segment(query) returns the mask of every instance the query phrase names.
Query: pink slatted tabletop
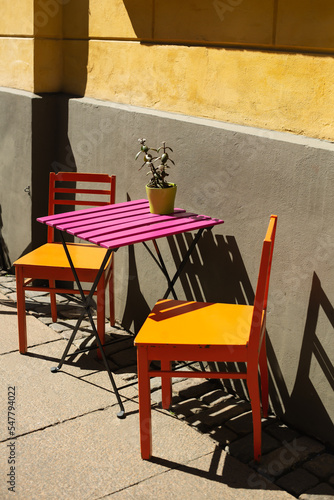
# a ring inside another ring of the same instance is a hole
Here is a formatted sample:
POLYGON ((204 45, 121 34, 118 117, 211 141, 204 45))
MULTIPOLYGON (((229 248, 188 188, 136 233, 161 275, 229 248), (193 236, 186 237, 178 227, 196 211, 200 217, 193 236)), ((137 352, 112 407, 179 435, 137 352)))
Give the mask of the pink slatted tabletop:
POLYGON ((62 214, 40 217, 38 221, 105 248, 112 249, 169 236, 189 231, 208 228, 223 223, 223 220, 212 218, 208 216, 195 214, 179 208, 175 209, 173 214, 167 215, 150 214, 148 201, 143 199, 121 203, 68 212, 62 214))

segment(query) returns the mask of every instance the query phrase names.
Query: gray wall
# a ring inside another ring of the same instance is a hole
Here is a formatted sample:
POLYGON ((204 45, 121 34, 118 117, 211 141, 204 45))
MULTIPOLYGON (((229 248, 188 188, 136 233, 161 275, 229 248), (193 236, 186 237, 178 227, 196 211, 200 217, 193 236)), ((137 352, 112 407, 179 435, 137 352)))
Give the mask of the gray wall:
MULTIPOLYGON (((334 145, 327 142, 286 134, 137 108, 84 98, 57 97, 52 119, 57 125, 55 149, 51 144, 43 172, 53 169, 104 172, 117 174, 117 201, 145 197, 146 169, 139 171, 140 160, 135 161, 139 137, 146 137, 148 145, 155 147, 164 139, 174 150, 172 157, 176 164, 170 171, 170 180, 178 184, 177 206, 224 219, 225 223, 206 233, 198 246, 177 287, 179 297, 245 303, 251 302, 254 296, 262 242, 271 213, 278 214, 278 228, 273 263, 268 316, 268 352, 271 380, 270 396, 273 409, 290 424, 327 442, 334 444, 333 420, 334 414, 333 387, 334 330, 333 305, 334 232, 333 225, 334 145)), ((138 331, 149 310, 165 290, 165 284, 156 265, 141 245, 119 250, 115 257, 116 293, 116 315, 125 327, 138 331)), ((27 150, 31 139, 28 110, 25 122, 10 114, 7 127, 9 139, 1 139, 2 157, 9 158, 1 166, 1 200, 3 224, 2 232, 13 260, 29 245, 10 238, 8 224, 15 221, 15 227, 27 232, 28 219, 24 189, 29 177, 29 163, 26 159, 26 150, 21 146, 16 163, 11 155, 11 137, 18 137, 17 128, 21 124, 20 143, 26 143, 27 150), (9 197, 9 186, 14 186, 16 197, 9 197)), ((159 242, 171 274, 192 234, 187 234, 159 242)), ((38 126, 33 138, 36 142, 40 131, 38 126)), ((38 169, 31 160, 31 170, 38 169)))
POLYGON ((55 147, 57 143, 57 111, 58 95, 52 95, 40 96, 22 91, 0 88, 0 155, 0 238, 2 259, 8 268, 20 256, 43 242, 45 238, 45 228, 36 222, 36 217, 47 210, 48 180, 51 162, 55 155, 55 147))
POLYGON ((0 114, 2 118, 0 122, 0 176, 1 234, 1 246, 8 265, 30 246, 32 237, 31 218, 32 203, 31 198, 31 168, 32 146, 32 105, 33 95, 26 92, 9 91, 1 90, 0 95, 0 114))

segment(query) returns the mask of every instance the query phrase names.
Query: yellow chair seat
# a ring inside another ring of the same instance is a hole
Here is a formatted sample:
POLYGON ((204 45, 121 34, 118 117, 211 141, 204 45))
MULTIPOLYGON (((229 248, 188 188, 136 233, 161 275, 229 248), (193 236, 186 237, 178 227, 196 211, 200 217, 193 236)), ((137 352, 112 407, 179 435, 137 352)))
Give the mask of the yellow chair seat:
MULTIPOLYGON (((47 243, 18 259, 14 265, 18 265, 40 267, 44 267, 69 268, 70 266, 64 249, 62 243, 47 243)), ((107 250, 92 244, 74 244, 68 243, 67 246, 76 270, 81 269, 91 270, 93 269, 98 270, 100 267, 107 250)))
POLYGON ((152 310, 135 340, 135 344, 188 345, 246 345, 249 340, 251 322, 253 311, 253 306, 245 305, 217 303, 194 302, 175 300, 164 300, 158 302, 152 310))

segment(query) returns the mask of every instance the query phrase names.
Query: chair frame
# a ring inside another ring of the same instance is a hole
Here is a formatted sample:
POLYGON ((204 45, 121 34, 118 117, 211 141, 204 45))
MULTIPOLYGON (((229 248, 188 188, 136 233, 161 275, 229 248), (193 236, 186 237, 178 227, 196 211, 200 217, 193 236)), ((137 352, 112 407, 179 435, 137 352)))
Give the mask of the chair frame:
MULTIPOLYGON (((254 459, 257 463, 261 458, 261 444, 262 432, 260 403, 262 398, 262 410, 264 418, 268 416, 268 372, 266 350, 266 315, 269 283, 277 221, 277 216, 272 214, 263 244, 259 273, 252 314, 249 337, 249 341, 242 345, 206 345, 204 333, 202 344, 172 344, 155 342, 145 343, 145 336, 141 339, 141 333, 145 334, 146 323, 151 321, 150 316, 155 315, 158 322, 163 321, 162 309, 170 309, 183 307, 189 311, 204 303, 181 301, 159 301, 155 306, 136 338, 138 370, 139 405, 141 452, 142 458, 148 460, 152 454, 151 402, 150 387, 150 378, 155 377, 161 377, 162 387, 162 407, 168 409, 171 403, 172 393, 171 377, 218 379, 242 379, 246 381, 251 402, 253 421, 253 435, 254 459), (204 362, 240 362, 246 363, 246 369, 242 371, 230 372, 226 371, 220 372, 172 370, 172 363, 176 360, 204 362), (150 369, 151 362, 159 360, 161 364, 161 370, 150 369), (259 367, 261 375, 261 399, 259 383, 259 367)), ((234 307, 240 307, 235 303, 234 307)))
MULTIPOLYGON (((101 206, 115 203, 116 175, 67 172, 61 172, 57 173, 51 172, 50 176, 48 210, 48 215, 55 215, 57 206, 101 206), (60 186, 58 182, 69 183, 88 183, 90 188, 74 187, 60 186), (99 200, 92 200, 76 199, 76 194, 100 196, 99 200), (91 187, 92 183, 106 184, 105 189, 91 187)), ((68 262, 62 268, 35 264, 31 265, 24 263, 28 254, 14 262, 16 278, 19 348, 20 354, 27 353, 27 337, 25 295, 26 290, 50 292, 51 314, 53 322, 57 322, 57 313, 56 294, 80 294, 80 290, 56 287, 56 280, 66 282, 74 282, 74 275, 68 262), (48 280, 49 286, 37 286, 32 282, 39 279, 48 280)), ((105 332, 105 290, 108 285, 109 293, 110 322, 113 326, 115 319, 114 305, 113 260, 112 254, 99 281, 95 292, 97 305, 97 331, 102 344, 104 344, 105 332)), ((54 256, 65 252, 61 242, 56 242, 53 228, 48 226, 47 237, 47 245, 52 245, 54 256)), ((98 269, 77 269, 80 282, 94 283, 98 269)), ((85 243, 68 243, 68 248, 73 251, 79 244, 81 249, 86 248, 90 250, 95 248, 102 256, 105 252, 100 247, 85 243)), ((89 290, 83 292, 89 295, 89 290)))

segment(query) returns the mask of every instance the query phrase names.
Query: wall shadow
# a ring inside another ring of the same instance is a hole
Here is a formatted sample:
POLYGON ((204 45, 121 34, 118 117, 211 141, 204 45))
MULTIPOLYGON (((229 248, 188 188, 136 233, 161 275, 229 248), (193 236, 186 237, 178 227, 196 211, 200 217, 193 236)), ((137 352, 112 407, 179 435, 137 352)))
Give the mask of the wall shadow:
MULTIPOLYGON (((270 325, 267 334, 267 351, 269 375, 269 392, 272 411, 289 424, 313 436, 316 429, 323 428, 323 436, 318 436, 323 442, 334 443, 334 429, 333 422, 311 379, 310 371, 312 358, 316 360, 328 384, 334 390, 334 371, 333 364, 316 333, 320 309, 326 314, 333 337, 334 315, 333 307, 321 286, 320 280, 314 272, 304 333, 295 385, 290 395, 270 338, 270 325)), ((253 304, 256 283, 252 286, 236 240, 233 236, 214 235, 208 230, 200 240, 182 274, 180 280, 185 297, 179 297, 188 300, 245 304, 253 304)), ((168 242, 176 266, 180 265, 180 257, 194 238, 191 234, 187 233, 168 238, 168 242)), ((222 381, 228 392, 233 392, 242 398, 248 397, 246 385, 241 381, 222 381)))
MULTIPOLYGON (((128 248, 128 263, 127 292, 125 302, 125 308, 123 312, 123 316, 121 322, 122 327, 129 331, 132 329, 135 334, 137 334, 150 312, 150 308, 141 290, 138 276, 134 245, 130 245, 128 248)), ((127 193, 127 201, 131 201, 131 196, 127 193)))
MULTIPOLYGON (((230 303, 249 304, 254 301, 254 293, 235 238, 231 236, 215 235, 209 230, 204 232, 179 278, 186 300, 192 300, 212 302, 218 301, 230 303)), ((194 239, 194 235, 190 233, 185 233, 167 238, 176 268, 180 265, 181 259, 194 239)))
POLYGON ((303 339, 295 382, 285 416, 286 419, 294 423, 297 427, 302 429, 311 434, 314 429, 323 429, 323 435, 319 437, 324 441, 329 443, 334 447, 334 423, 327 411, 324 402, 320 397, 312 381, 311 365, 316 361, 317 367, 321 369, 322 373, 327 384, 334 392, 334 370, 333 361, 328 356, 320 337, 317 333, 317 327, 320 310, 324 313, 329 324, 330 337, 329 342, 333 343, 334 337, 334 309, 321 285, 319 277, 314 272, 312 283, 306 320, 303 339))
POLYGON ((3 238, 2 233, 3 224, 2 217, 2 209, 0 204, 0 269, 2 269, 6 271, 10 270, 11 266, 8 249, 6 244, 3 238))
MULTIPOLYGON (((180 277, 182 288, 186 299, 200 301, 245 304, 253 304, 255 294, 242 258, 241 254, 234 236, 214 235, 210 230, 204 232, 193 252, 189 261, 180 277)), ((168 238, 169 245, 176 267, 181 263, 180 255, 184 255, 188 247, 195 237, 190 233, 185 233, 168 238)), ((219 382, 230 392, 242 398, 248 398, 247 387, 243 380, 236 380, 226 379, 219 382)), ((235 371, 237 365, 240 370, 246 369, 242 363, 226 363, 218 365, 210 364, 212 369, 235 371)))
POLYGON ((154 0, 144 0, 139 3, 134 0, 123 0, 123 2, 135 33, 139 40, 145 43, 175 44, 213 46, 232 49, 237 49, 241 47, 245 50, 288 52, 308 54, 316 52, 326 57, 333 57, 333 43, 330 28, 322 21, 326 11, 312 5, 306 8, 298 23, 292 22, 296 14, 295 6, 291 5, 288 16, 283 16, 277 0, 275 2, 259 3, 250 8, 249 3, 242 0, 225 2, 217 0, 210 2, 196 2, 196 7, 192 0, 183 0, 181 9, 178 2, 158 2, 154 0), (313 20, 311 35, 309 29, 308 18, 313 20))
MULTIPOLYGON (((46 242, 46 227, 36 221, 37 217, 46 215, 48 211, 48 197, 49 175, 50 171, 76 171, 77 169, 68 133, 69 127, 69 100, 75 96, 59 93, 42 93, 37 95, 41 98, 33 100, 32 132, 32 178, 31 182, 32 204, 32 248, 35 248, 46 242)), ((89 0, 74 0, 62 6, 63 16, 64 46, 63 50, 64 72, 70 71, 75 79, 75 87, 80 94, 74 97, 84 96, 87 82, 87 74, 89 23, 89 0)))
POLYGON ((129 331, 131 328, 135 334, 137 334, 150 312, 150 307, 145 299, 140 287, 135 256, 134 245, 130 245, 128 248, 128 267, 129 271, 127 292, 125 302, 125 307, 121 321, 122 327, 129 331))
POLYGON ((208 481, 222 484, 221 495, 223 499, 225 494, 229 492, 222 487, 225 485, 229 488, 238 489, 240 492, 238 497, 243 498, 243 490, 279 490, 271 480, 256 472, 249 467, 230 455, 225 453, 219 446, 216 446, 213 452, 203 457, 193 460, 189 464, 179 463, 156 456, 151 457, 150 462, 157 464, 168 469, 176 469, 181 472, 205 480, 205 491, 202 490, 200 482, 196 481, 198 485, 200 494, 206 495, 208 490, 213 492, 209 485, 208 481))

